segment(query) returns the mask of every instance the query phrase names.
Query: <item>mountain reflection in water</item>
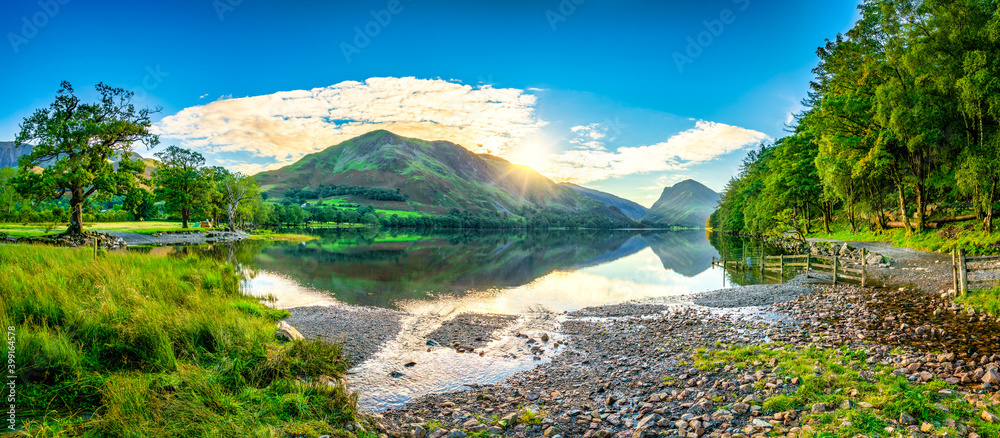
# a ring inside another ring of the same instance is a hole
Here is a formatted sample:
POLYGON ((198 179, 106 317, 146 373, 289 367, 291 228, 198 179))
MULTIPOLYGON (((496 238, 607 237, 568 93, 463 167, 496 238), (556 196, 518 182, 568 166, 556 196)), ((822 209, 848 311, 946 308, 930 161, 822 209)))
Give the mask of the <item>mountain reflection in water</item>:
POLYGON ((494 301, 501 296, 511 302, 505 305, 489 305, 492 311, 507 313, 529 310, 559 311, 636 299, 675 295, 720 288, 731 283, 733 278, 724 279, 720 268, 712 269, 711 260, 720 254, 704 231, 645 232, 637 231, 553 231, 534 233, 497 233, 415 234, 368 231, 321 230, 308 232, 317 234, 318 239, 301 243, 277 241, 243 241, 229 247, 222 245, 211 250, 260 272, 256 287, 261 295, 280 284, 295 283, 314 292, 329 294, 335 302, 406 310, 424 301, 479 297, 494 301))

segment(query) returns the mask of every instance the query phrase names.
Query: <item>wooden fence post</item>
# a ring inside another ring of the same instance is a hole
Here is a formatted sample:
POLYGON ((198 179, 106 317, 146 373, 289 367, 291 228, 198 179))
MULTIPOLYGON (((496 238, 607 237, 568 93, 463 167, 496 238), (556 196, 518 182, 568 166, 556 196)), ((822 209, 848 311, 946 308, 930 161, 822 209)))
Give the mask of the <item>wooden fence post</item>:
POLYGON ((783 254, 781 255, 780 256, 780 267, 779 269, 780 275, 782 278, 783 281, 784 271, 784 260, 785 256, 783 254))
POLYGON ((93 240, 93 251, 95 261, 97 259, 98 251, 98 241, 96 235, 93 240))
POLYGON ((867 250, 863 247, 861 255, 862 259, 861 276, 861 286, 866 288, 866 277, 867 255, 867 250))
POLYGON ((806 256, 806 263, 805 270, 806 278, 809 278, 811 267, 811 253, 807 253, 806 256))
POLYGON ((837 285, 838 262, 838 258, 835 254, 832 258, 833 272, 833 285, 837 285))
POLYGON ((960 293, 962 295, 966 295, 968 291, 968 277, 966 259, 964 248, 959 248, 958 251, 959 271, 960 293))
POLYGON ((957 251, 957 247, 953 248, 952 255, 952 259, 953 265, 952 263, 953 279, 953 290, 956 294, 960 292, 959 283, 958 264, 957 251))

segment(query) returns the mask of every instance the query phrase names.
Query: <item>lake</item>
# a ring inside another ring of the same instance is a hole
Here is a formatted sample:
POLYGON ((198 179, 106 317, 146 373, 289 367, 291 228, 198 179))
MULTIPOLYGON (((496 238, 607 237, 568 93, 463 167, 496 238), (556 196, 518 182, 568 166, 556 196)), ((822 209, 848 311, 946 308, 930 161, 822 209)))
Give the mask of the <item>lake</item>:
POLYGON ((754 272, 729 273, 711 264, 727 248, 740 248, 748 242, 726 236, 709 235, 704 231, 561 231, 494 233, 485 232, 419 233, 367 230, 283 230, 317 235, 318 239, 305 242, 269 241, 246 241, 213 247, 210 251, 237 262, 252 273, 245 286, 248 293, 269 298, 272 305, 282 308, 347 305, 382 308, 402 312, 400 333, 377 354, 354 367, 348 381, 359 392, 361 408, 374 412, 398 406, 425 393, 457 390, 468 384, 490 384, 550 359, 557 349, 535 357, 524 352, 514 333, 551 333, 557 340, 563 312, 633 300, 666 298, 731 286, 761 282, 754 272), (428 349, 427 340, 445 321, 467 314, 511 315, 514 322, 482 348, 483 356, 457 353, 449 348, 428 349), (402 369, 401 364, 412 360, 422 365, 412 369, 402 369))

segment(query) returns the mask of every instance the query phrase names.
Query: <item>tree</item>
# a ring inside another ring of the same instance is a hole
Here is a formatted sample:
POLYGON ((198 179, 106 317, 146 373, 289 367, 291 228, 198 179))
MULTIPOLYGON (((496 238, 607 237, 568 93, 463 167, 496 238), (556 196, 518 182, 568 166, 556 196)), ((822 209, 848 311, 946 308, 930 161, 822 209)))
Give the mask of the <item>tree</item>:
POLYGON ((138 109, 130 102, 134 93, 100 83, 95 87, 101 96, 99 103, 84 103, 76 96, 70 82, 63 81, 55 99, 48 109, 38 109, 22 122, 16 143, 33 145, 32 152, 19 158, 19 171, 12 181, 21 194, 39 200, 59 198, 68 193, 70 197, 70 223, 66 234, 78 234, 83 232, 83 206, 85 201, 96 193, 108 196, 124 192, 133 187, 145 168, 141 162, 130 157, 137 142, 152 147, 159 143, 158 137, 150 132, 152 111, 148 108, 138 109), (41 171, 34 170, 44 165, 41 171))
POLYGON ((14 207, 21 201, 21 197, 11 181, 16 174, 16 168, 0 168, 0 218, 11 218, 14 212, 14 207))
POLYGON ((182 220, 182 228, 188 228, 190 217, 196 212, 206 208, 210 199, 211 175, 202 168, 205 162, 203 156, 199 153, 174 146, 171 146, 164 151, 154 154, 163 163, 154 171, 153 176, 154 183, 157 187, 155 191, 157 198, 165 202, 164 207, 166 211, 179 213, 182 220))
POLYGON ((155 210, 155 195, 150 191, 141 187, 136 187, 127 192, 123 201, 122 208, 129 212, 134 216, 136 220, 142 220, 149 219, 155 210))
POLYGON ((219 186, 219 190, 225 203, 230 225, 233 229, 237 228, 236 216, 241 203, 242 202, 259 198, 259 188, 253 177, 239 173, 234 173, 223 179, 219 186))

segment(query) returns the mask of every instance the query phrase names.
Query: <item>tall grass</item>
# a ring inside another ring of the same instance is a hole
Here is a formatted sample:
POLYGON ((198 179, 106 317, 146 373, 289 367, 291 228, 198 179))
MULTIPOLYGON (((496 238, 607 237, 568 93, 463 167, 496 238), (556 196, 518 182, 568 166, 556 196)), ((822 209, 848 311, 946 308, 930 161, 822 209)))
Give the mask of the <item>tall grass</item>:
POLYGON ((164 257, 119 253, 104 254, 94 261, 92 251, 49 247, 0 245, 0 326, 15 327, 18 370, 17 407, 19 424, 29 436, 93 436, 158 437, 162 436, 273 437, 329 434, 346 435, 339 427, 356 419, 356 398, 342 386, 320 383, 320 375, 338 379, 349 368, 339 346, 316 342, 281 343, 274 337, 275 323, 288 312, 267 308, 239 291, 239 278, 232 266, 195 256, 164 257))

